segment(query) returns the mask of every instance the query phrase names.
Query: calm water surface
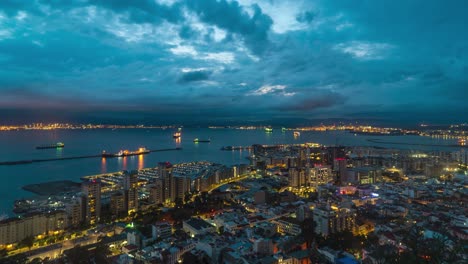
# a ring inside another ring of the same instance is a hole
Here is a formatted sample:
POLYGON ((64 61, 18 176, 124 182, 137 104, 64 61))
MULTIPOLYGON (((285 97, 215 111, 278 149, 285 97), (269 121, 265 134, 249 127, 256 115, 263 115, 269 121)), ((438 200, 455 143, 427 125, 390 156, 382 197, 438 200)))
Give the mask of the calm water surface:
POLYGON ((49 158, 99 154, 103 150, 110 152, 117 152, 121 149, 135 150, 142 146, 152 150, 159 149, 181 147, 180 151, 157 152, 146 155, 107 159, 97 158, 44 162, 11 166, 0 166, 0 176, 2 180, 0 187, 0 214, 11 214, 12 207, 14 200, 34 195, 20 188, 27 184, 66 179, 78 181, 82 176, 123 170, 129 170, 155 166, 159 161, 169 161, 173 163, 192 161, 208 161, 230 165, 234 165, 247 162, 248 151, 220 151, 221 146, 246 146, 254 144, 284 144, 314 142, 326 145, 342 145, 357 146, 376 145, 381 147, 432 150, 438 149, 447 150, 455 150, 457 148, 421 146, 378 144, 367 141, 367 139, 379 139, 383 141, 400 142, 423 144, 456 144, 456 140, 446 140, 415 136, 375 136, 355 135, 344 131, 321 132, 302 132, 300 137, 294 139, 292 131, 281 132, 278 128, 271 133, 266 133, 262 130, 237 130, 231 129, 183 128, 181 140, 177 141, 172 138, 173 129, 131 129, 67 130, 35 131, 14 131, 0 132, 0 161, 6 161, 49 158), (66 144, 64 149, 54 149, 36 150, 35 147, 42 144, 52 144, 60 141, 66 144), (210 143, 193 143, 193 138, 206 139, 211 139, 210 143))

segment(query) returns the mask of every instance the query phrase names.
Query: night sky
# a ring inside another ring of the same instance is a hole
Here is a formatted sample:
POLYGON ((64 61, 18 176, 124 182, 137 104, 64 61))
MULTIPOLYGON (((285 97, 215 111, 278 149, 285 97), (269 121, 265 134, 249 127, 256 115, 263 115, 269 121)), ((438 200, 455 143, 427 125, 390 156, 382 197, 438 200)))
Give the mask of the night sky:
POLYGON ((317 119, 338 118, 384 120, 395 122, 425 122, 444 123, 468 121, 468 1, 412 0, 325 0, 321 1, 251 0, 228 1, 223 0, 31 0, 0 0, 0 122, 58 121, 156 122, 183 121, 202 122, 244 120, 249 121, 273 119, 317 119))

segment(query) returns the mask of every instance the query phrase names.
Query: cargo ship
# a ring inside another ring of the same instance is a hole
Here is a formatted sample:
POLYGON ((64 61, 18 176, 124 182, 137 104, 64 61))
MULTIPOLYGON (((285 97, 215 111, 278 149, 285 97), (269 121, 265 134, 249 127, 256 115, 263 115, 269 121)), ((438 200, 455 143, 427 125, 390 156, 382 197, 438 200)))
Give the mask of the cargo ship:
POLYGON ((147 148, 142 147, 135 151, 123 150, 121 150, 117 153, 108 153, 105 151, 102 152, 102 157, 106 158, 119 157, 132 156, 137 155, 141 155, 150 153, 150 150, 145 149, 147 148))
POLYGON ((176 139, 181 137, 181 132, 176 132, 174 133, 173 134, 173 138, 175 138, 176 139))
POLYGON ((196 138, 192 141, 195 143, 208 143, 212 141, 209 139, 200 139, 196 138))
POLYGON ((64 148, 64 143, 60 142, 59 142, 55 144, 41 145, 36 147, 36 149, 51 149, 64 148))

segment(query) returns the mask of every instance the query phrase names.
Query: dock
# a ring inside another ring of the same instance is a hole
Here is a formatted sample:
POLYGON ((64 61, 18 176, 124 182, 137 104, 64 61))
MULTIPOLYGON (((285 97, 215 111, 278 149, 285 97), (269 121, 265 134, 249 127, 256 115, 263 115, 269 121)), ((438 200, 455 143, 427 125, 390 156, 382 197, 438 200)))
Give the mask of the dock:
MULTIPOLYGON (((38 159, 22 160, 12 161, 8 161, 0 162, 0 166, 3 165, 18 165, 35 163, 42 162, 58 161, 69 160, 81 159, 94 158, 101 158, 103 154, 99 154, 97 155, 86 155, 80 156, 62 157, 56 158, 38 159)), ((173 151, 178 150, 182 150, 182 148, 168 148, 166 149, 159 149, 149 150, 150 153, 155 152, 173 151)))

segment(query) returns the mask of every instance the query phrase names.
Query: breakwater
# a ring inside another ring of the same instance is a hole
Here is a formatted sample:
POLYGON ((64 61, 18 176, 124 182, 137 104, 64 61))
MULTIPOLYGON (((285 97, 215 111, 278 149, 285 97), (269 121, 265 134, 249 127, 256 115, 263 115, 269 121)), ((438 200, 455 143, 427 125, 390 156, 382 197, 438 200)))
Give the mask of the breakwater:
MULTIPOLYGON (((61 157, 57 158, 37 159, 22 160, 12 161, 8 161, 0 162, 0 165, 17 165, 34 163, 41 162, 59 161, 68 160, 84 159, 91 158, 101 158, 103 154, 100 154, 96 155, 85 155, 79 156, 61 157)), ((158 152, 169 151, 182 150, 182 148, 169 148, 165 149, 159 149, 151 150, 148 152, 158 152)), ((113 157, 109 157, 107 158, 111 158, 113 157)))

